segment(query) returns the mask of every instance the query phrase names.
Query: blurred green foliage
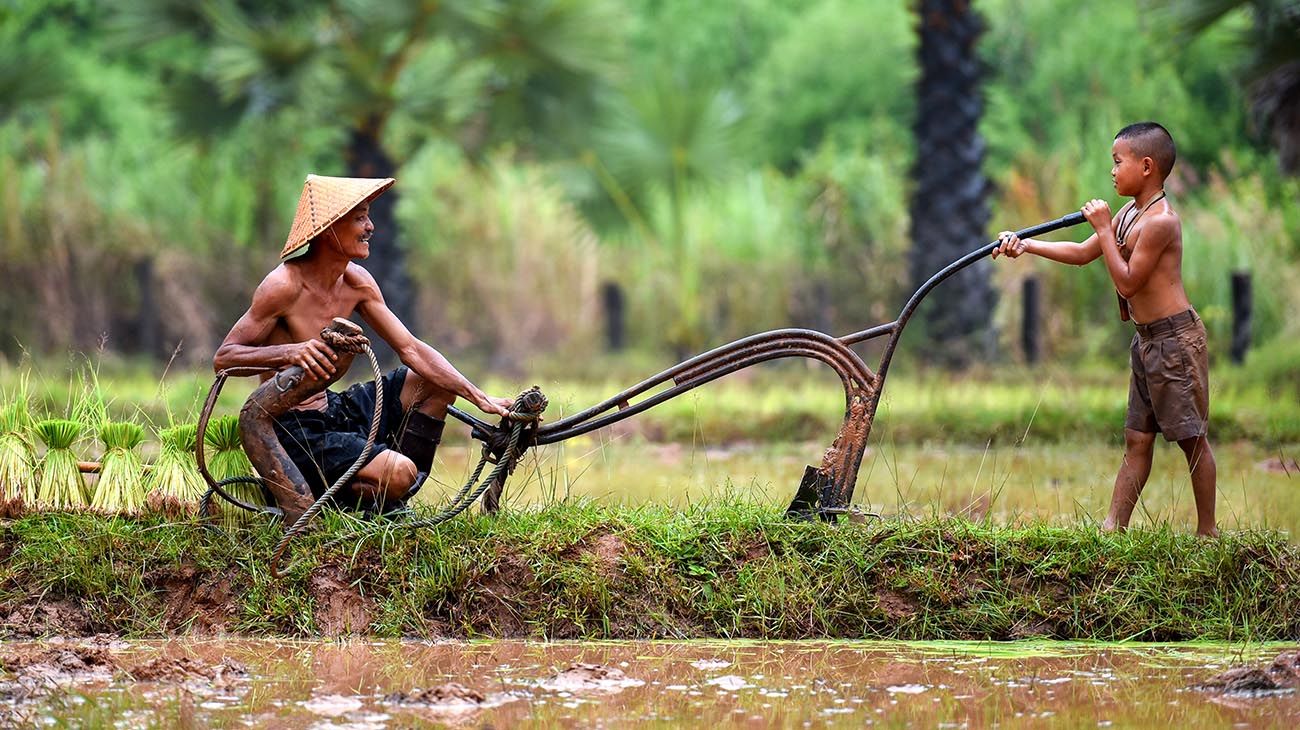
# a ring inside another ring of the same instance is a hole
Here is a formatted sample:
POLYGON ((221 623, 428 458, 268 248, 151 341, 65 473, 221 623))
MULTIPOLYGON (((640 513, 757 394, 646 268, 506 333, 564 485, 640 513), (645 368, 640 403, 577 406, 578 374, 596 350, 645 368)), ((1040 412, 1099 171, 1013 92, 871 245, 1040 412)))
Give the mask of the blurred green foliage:
MULTIPOLYGON (((633 348, 659 355, 690 352, 760 329, 800 324, 842 333, 892 319, 906 292, 907 169, 927 155, 910 140, 916 21, 905 3, 832 0, 744 0, 703 4, 681 0, 412 3, 213 2, 22 0, 0 7, 0 237, 0 355, 97 348, 137 350, 151 293, 164 350, 203 363, 279 251, 305 173, 343 174, 352 129, 336 117, 386 114, 380 141, 399 165, 401 238, 421 297, 415 331, 452 355, 478 355, 509 371, 550 352, 580 362, 601 351, 599 285, 617 281, 626 294, 633 348), (435 30, 404 46, 422 12, 435 30)), ((988 171, 997 185, 992 230, 1024 226, 1071 211, 1085 198, 1109 194, 1109 140, 1123 123, 1154 117, 1173 129, 1181 154, 1169 191, 1184 218, 1188 292, 1210 327, 1215 357, 1226 355, 1230 322, 1228 271, 1247 268, 1255 274, 1255 339, 1261 345, 1299 335, 1300 184, 1279 174, 1274 153, 1253 132, 1238 72, 1250 62, 1236 40, 1253 19, 1239 10, 1187 41, 1164 13, 1144 3, 984 0, 988 171)), ((1116 322, 1110 284, 1099 263, 1082 270, 1023 260, 995 268, 1004 358, 1018 359, 1019 281, 1030 272, 1045 278, 1047 353, 1053 358, 1122 360, 1128 330, 1116 322)), ((378 231, 377 244, 391 243, 396 232, 378 231)))

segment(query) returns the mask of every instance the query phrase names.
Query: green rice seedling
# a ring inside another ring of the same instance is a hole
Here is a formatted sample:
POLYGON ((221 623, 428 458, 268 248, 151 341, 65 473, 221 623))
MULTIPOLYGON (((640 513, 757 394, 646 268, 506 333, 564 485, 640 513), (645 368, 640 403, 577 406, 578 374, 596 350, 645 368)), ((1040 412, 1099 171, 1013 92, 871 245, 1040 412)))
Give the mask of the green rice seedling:
POLYGON ((103 422, 99 429, 99 437, 105 449, 101 462, 100 472, 91 503, 92 510, 110 514, 139 514, 145 503, 145 492, 142 460, 137 449, 144 440, 144 428, 138 424, 130 422, 103 422))
POLYGON ((31 418, 27 408, 27 400, 24 392, 19 399, 5 406, 0 412, 0 517, 16 516, 22 512, 25 504, 34 502, 36 487, 35 469, 37 460, 35 450, 29 437, 31 418))
POLYGON ((46 446, 47 450, 40 463, 39 474, 35 503, 38 508, 52 510, 68 510, 88 506, 88 488, 78 466, 78 461, 72 447, 86 430, 84 425, 76 421, 61 419, 47 419, 36 423, 33 430, 46 446))
MULTIPOLYGON (((205 433, 205 442, 212 451, 207 457, 208 470, 212 477, 218 481, 235 476, 253 476, 254 470, 242 447, 237 416, 227 416, 211 420, 205 433)), ((226 492, 245 503, 261 505, 266 503, 261 488, 257 485, 245 483, 234 483, 223 488, 226 492)), ((252 514, 216 497, 213 503, 219 509, 223 525, 228 528, 238 527, 246 522, 252 514)))
POLYGON ((193 423, 164 429, 159 432, 161 450, 146 481, 147 493, 147 506, 152 511, 175 517, 190 516, 196 513, 198 505, 206 488, 201 475, 198 471, 195 455, 198 428, 193 423))

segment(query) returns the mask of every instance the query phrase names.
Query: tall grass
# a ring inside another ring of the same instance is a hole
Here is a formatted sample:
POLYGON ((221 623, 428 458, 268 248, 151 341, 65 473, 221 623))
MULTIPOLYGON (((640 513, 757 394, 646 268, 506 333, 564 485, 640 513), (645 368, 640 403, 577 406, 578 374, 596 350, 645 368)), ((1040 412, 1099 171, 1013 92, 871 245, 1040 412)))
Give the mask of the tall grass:
POLYGON ((17 398, 0 408, 0 516, 19 514, 26 504, 35 504, 38 481, 36 475, 37 458, 31 439, 32 418, 28 410, 26 392, 21 390, 17 398))
POLYGON ((93 510, 109 514, 138 514, 144 506, 146 493, 144 483, 143 463, 137 449, 143 443, 145 435, 144 427, 132 422, 104 422, 99 429, 99 437, 105 449, 101 459, 99 475, 91 504, 93 510))
MULTIPOLYGON (((218 481, 237 476, 254 476, 255 472, 251 463, 243 450, 240 435, 238 417, 234 415, 211 419, 205 434, 206 445, 214 451, 207 454, 207 466, 212 477, 218 481)), ((238 528, 251 520, 250 513, 215 497, 214 503, 219 511, 220 520, 227 529, 238 528)), ((223 487, 228 493, 248 504, 262 505, 266 503, 261 487, 251 484, 238 483, 223 487)))
POLYGON ((195 456, 197 429, 195 424, 184 424, 165 429, 158 433, 161 449, 146 480, 147 504, 152 511, 171 516, 183 516, 195 514, 206 487, 198 470, 195 456))
POLYGON ((37 508, 55 510, 72 510, 88 507, 91 497, 87 483, 80 471, 76 454, 72 450, 73 446, 88 430, 81 422, 64 419, 46 419, 35 424, 33 430, 47 447, 39 467, 40 477, 34 504, 37 508))

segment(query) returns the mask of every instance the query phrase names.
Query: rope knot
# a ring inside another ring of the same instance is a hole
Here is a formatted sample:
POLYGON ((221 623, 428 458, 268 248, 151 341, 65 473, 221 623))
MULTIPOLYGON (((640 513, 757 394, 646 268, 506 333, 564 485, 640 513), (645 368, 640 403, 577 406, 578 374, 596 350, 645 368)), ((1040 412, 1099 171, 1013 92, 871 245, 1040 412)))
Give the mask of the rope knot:
POLYGON ((321 339, 333 349, 352 354, 358 354, 364 352, 369 346, 369 341, 359 326, 349 320, 342 318, 334 318, 331 324, 321 330, 321 339))
POLYGON ((538 385, 533 386, 519 394, 511 408, 509 419, 517 421, 534 422, 540 420, 542 412, 549 406, 549 399, 543 394, 538 385))

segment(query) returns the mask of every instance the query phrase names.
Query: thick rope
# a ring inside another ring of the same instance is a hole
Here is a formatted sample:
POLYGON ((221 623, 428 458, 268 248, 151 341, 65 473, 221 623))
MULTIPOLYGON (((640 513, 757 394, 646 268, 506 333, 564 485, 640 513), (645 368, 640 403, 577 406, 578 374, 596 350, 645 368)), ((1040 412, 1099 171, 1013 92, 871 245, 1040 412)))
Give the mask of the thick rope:
POLYGON ((499 427, 510 424, 510 431, 505 447, 497 459, 495 467, 487 477, 480 482, 479 477, 487 464, 491 462, 493 455, 488 444, 484 444, 479 462, 466 482, 444 508, 433 516, 354 531, 330 541, 324 546, 328 548, 353 539, 363 540, 385 529, 407 529, 430 528, 443 523, 457 516, 474 504, 493 484, 509 475, 516 467, 520 456, 527 450, 527 444, 521 449, 520 444, 524 430, 540 421, 541 415, 548 403, 538 388, 534 386, 517 397, 509 413, 502 421, 499 427))
MULTIPOLYGON (((281 510, 244 503, 222 488, 234 484, 254 484, 265 489, 265 479, 253 476, 236 476, 216 481, 207 470, 203 451, 206 428, 212 411, 225 382, 231 375, 242 376, 271 372, 273 368, 259 367, 241 367, 223 370, 218 373, 201 413, 197 433, 196 454, 201 474, 209 486, 200 503, 199 518, 206 522, 211 515, 211 505, 214 494, 242 509, 253 512, 275 515, 282 514, 281 510)), ((363 451, 345 474, 331 486, 321 498, 317 500, 307 512, 286 533, 286 538, 290 538, 302 530, 326 500, 341 488, 363 465, 373 447, 383 410, 382 372, 366 337, 362 334, 348 335, 325 327, 321 333, 322 340, 333 349, 355 354, 365 352, 370 361, 375 379, 376 402, 370 431, 363 451)), ((287 543, 287 539, 282 539, 275 556, 276 561, 287 543)), ((272 570, 274 575, 276 565, 273 561, 272 570)))
MULTIPOLYGON (((287 529, 274 550, 270 565, 270 571, 273 577, 278 578, 283 577, 278 567, 281 559, 292 539, 303 531, 311 520, 342 487, 349 482, 364 465, 373 449, 384 410, 384 391, 379 363, 368 343, 363 346, 376 377, 374 410, 365 446, 351 466, 287 529)), ((286 571, 294 567, 290 565, 286 571)))

